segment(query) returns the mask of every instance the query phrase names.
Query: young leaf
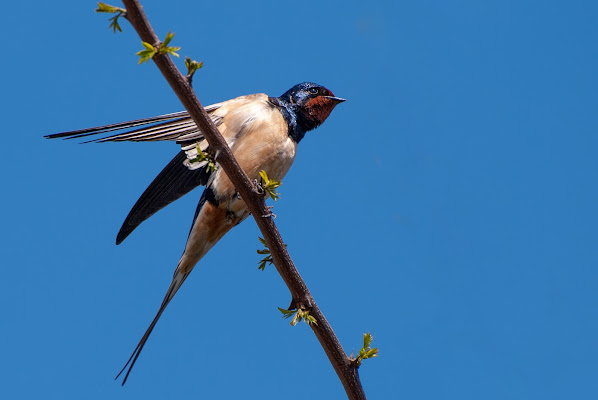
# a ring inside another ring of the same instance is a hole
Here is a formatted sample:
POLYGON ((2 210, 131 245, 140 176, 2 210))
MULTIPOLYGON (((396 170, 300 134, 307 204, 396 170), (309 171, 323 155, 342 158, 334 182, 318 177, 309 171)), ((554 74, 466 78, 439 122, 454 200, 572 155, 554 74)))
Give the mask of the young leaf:
POLYGON ((312 324, 317 325, 317 320, 313 316, 308 313, 308 314, 303 317, 308 325, 312 324))
POLYGON ((185 58, 185 63, 187 70, 187 77, 190 79, 194 74, 197 70, 203 67, 203 61, 199 62, 192 60, 188 57, 185 58))
POLYGON ((268 248, 266 243, 264 239, 260 237, 258 237, 259 241, 266 247, 263 249, 258 249, 256 253, 267 256, 258 262, 258 269, 262 270, 266 270, 265 269, 267 263, 273 264, 273 261, 270 250, 268 248))
POLYGON ((216 165, 214 159, 208 154, 201 150, 200 146, 199 148, 199 143, 197 143, 196 146, 197 156, 193 159, 188 160, 193 163, 198 162, 196 163, 200 163, 205 162, 207 169, 208 172, 214 172, 216 168, 216 165))
POLYGON ((276 188, 280 187, 282 183, 279 181, 269 179, 266 172, 263 169, 259 174, 262 180, 262 189, 272 197, 272 199, 276 201, 281 196, 277 191, 276 193, 276 188))
POLYGON ((373 348, 366 352, 366 357, 363 358, 369 358, 376 357, 378 352, 378 350, 377 348, 373 348))
POLYGON ((169 31, 166 36, 163 42, 163 44, 166 48, 174 36, 175 34, 169 31))
POLYGON ((140 64, 144 63, 142 62, 147 62, 152 59, 152 58, 156 53, 156 49, 151 44, 142 41, 142 45, 144 46, 144 50, 142 50, 136 53, 140 58, 139 63, 140 64))
POLYGON ((179 54, 175 52, 178 51, 182 48, 180 47, 169 47, 168 45, 174 36, 175 34, 169 31, 166 36, 165 40, 160 44, 158 51, 161 54, 169 54, 174 56, 179 57, 179 54))
POLYGON ((292 326, 296 326, 301 320, 302 318, 298 311, 297 309, 297 311, 292 319, 290 323, 292 326))
POLYGON ((109 19, 111 22, 109 26, 109 28, 112 28, 114 33, 116 33, 117 29, 120 32, 122 32, 122 30, 119 24, 118 23, 118 19, 120 15, 118 15, 109 19))
POLYGON ((112 21, 108 27, 112 28, 115 34, 117 30, 122 33, 122 30, 118 22, 119 17, 126 15, 126 10, 122 8, 113 6, 107 4, 102 2, 98 2, 98 8, 94 11, 101 13, 116 13, 116 15, 108 20, 112 21))
POLYGON ((364 346, 359 350, 359 354, 354 360, 354 361, 358 367, 364 359, 372 358, 378 356, 378 348, 369 348, 373 340, 373 336, 369 333, 364 334, 364 338, 363 340, 364 346))
POLYGON ((363 347, 365 348, 369 348, 371 343, 373 339, 373 337, 369 332, 365 334, 364 335, 364 343, 363 347))
POLYGON ((277 307, 279 311, 283 314, 283 318, 289 318, 294 314, 296 313, 296 310, 289 310, 278 307, 277 307))
POLYGON ((302 309, 293 310, 289 310, 278 307, 279 311, 283 314, 283 318, 292 318, 290 323, 293 327, 303 320, 303 321, 309 325, 312 324, 318 324, 315 318, 308 313, 310 312, 302 309))
POLYGON ((94 10, 97 12, 112 13, 125 13, 126 11, 125 9, 118 7, 112 6, 102 2, 98 2, 98 9, 94 10))

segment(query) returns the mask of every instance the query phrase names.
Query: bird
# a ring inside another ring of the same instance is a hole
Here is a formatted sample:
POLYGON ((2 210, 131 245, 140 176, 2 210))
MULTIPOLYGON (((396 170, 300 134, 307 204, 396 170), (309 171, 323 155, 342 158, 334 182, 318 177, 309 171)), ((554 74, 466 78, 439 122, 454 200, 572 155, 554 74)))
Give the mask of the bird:
MULTIPOLYGON (((117 235, 116 244, 121 244, 141 223, 166 206, 199 186, 205 186, 197 206, 183 253, 179 260, 169 287, 156 314, 128 360, 115 379, 124 374, 122 385, 126 383, 137 360, 156 324, 166 308, 198 262, 229 230, 243 221, 250 215, 246 205, 238 194, 230 180, 218 164, 214 165, 200 155, 210 154, 210 148, 202 133, 186 111, 85 129, 46 135, 48 139, 76 139, 96 135, 104 136, 83 142, 158 141, 175 141, 182 148, 150 184, 131 209, 117 235)), ((307 132, 319 127, 328 117, 334 108, 345 99, 336 96, 326 87, 310 82, 304 82, 294 86, 278 97, 271 97, 263 93, 242 96, 205 107, 207 113, 226 141, 236 159, 250 179, 260 181, 260 171, 265 171, 269 179, 280 181, 289 170, 295 158, 297 146, 307 132)))

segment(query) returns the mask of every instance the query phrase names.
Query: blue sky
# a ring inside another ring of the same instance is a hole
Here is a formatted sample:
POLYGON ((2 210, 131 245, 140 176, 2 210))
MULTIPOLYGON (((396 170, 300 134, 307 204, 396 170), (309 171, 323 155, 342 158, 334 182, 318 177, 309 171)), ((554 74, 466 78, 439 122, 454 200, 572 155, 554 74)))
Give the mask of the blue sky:
MULTIPOLYGON (((308 80, 323 84, 348 101, 338 106, 323 126, 305 137, 275 205, 276 221, 297 266, 347 352, 359 348, 363 332, 372 332, 381 357, 364 363, 360 371, 365 391, 371 399, 594 399, 598 394, 598 258, 597 254, 598 90, 598 3, 591 1, 407 1, 201 2, 142 1, 160 38, 172 29, 181 53, 206 63, 194 80, 199 99, 206 105, 249 93, 281 94, 296 83, 308 80)), ((275 308, 288 306, 290 296, 274 269, 257 271, 258 230, 251 219, 234 229, 203 259, 161 319, 124 389, 113 380, 158 308, 184 245, 200 190, 194 191, 146 221, 120 246, 113 245, 119 226, 142 191, 179 149, 173 143, 80 145, 73 141, 46 141, 42 135, 181 110, 180 104, 153 64, 137 65, 138 37, 125 22, 123 34, 111 34, 106 16, 94 14, 95 2, 68 1, 10 4, 0 31, 5 39, 2 69, 4 132, 0 155, 3 182, 0 299, 3 305, 0 351, 0 398, 57 399, 259 398, 264 399, 345 398, 342 387, 309 327, 290 327, 275 308)))

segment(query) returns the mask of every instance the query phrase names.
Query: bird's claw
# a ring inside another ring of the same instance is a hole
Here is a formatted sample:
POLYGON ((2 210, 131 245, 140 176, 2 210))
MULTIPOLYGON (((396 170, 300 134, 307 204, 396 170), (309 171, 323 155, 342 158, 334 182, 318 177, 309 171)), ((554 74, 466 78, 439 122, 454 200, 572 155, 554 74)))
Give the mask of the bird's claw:
POLYGON ((262 184, 261 179, 259 182, 257 179, 253 179, 252 181, 254 185, 254 191, 261 196, 266 196, 266 192, 262 186, 262 184))
POLYGON ((262 218, 266 218, 271 217, 274 219, 276 219, 276 214, 272 213, 273 206, 266 206, 266 209, 269 211, 264 215, 262 215, 262 218))

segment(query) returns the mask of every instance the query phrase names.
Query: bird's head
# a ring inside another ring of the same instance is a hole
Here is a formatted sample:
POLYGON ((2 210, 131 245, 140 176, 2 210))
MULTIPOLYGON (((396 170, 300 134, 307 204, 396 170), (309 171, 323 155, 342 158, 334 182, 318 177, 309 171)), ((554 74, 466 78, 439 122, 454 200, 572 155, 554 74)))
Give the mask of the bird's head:
POLYGON ((313 129, 322 124, 327 118, 336 105, 346 100, 336 96, 328 89, 320 85, 309 82, 305 82, 294 86, 278 98, 288 104, 297 114, 298 122, 303 125, 306 131, 313 129))

